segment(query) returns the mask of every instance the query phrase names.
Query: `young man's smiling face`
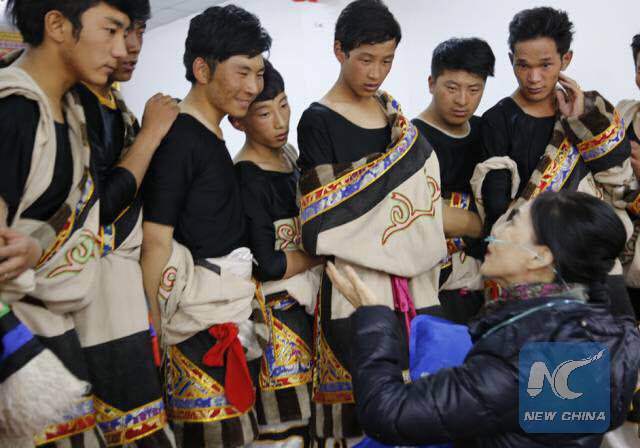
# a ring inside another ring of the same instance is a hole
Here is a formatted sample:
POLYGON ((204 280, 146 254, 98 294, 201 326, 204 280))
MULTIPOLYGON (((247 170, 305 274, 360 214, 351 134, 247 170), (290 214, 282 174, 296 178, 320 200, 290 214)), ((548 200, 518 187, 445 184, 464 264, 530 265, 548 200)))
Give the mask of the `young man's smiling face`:
POLYGON ((264 60, 261 54, 251 58, 244 55, 234 55, 228 59, 215 65, 212 76, 206 86, 206 93, 208 101, 218 110, 230 116, 241 118, 247 114, 251 104, 264 88, 264 60))
POLYGON ((105 85, 116 71, 120 60, 127 56, 125 40, 130 23, 127 15, 105 3, 100 3, 85 12, 81 17, 82 28, 78 32, 74 32, 70 22, 65 25, 65 37, 62 43, 62 55, 66 64, 74 73, 78 80, 95 85, 105 85))
POLYGON ((391 70, 397 45, 397 41, 394 38, 385 42, 374 44, 363 44, 349 51, 348 54, 342 51, 340 44, 336 41, 335 50, 336 56, 341 64, 341 73, 343 78, 352 91, 357 95, 361 97, 372 97, 378 90, 391 70))

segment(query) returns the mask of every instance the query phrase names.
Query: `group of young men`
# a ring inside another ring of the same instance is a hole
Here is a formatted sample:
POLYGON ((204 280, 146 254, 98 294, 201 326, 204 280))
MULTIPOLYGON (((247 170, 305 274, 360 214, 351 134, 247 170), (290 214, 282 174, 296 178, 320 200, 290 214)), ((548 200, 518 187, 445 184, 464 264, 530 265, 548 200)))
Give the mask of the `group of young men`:
MULTIPOLYGON (((0 366, 0 440, 40 446, 238 447, 254 443, 273 446, 351 445, 363 437, 355 412, 348 319, 353 309, 322 273, 325 260, 351 265, 377 294, 381 304, 396 309, 403 323, 422 311, 465 324, 478 312, 491 289, 477 272, 484 248, 481 238, 509 216, 509 211, 546 190, 584 190, 614 205, 628 226, 629 247, 608 279, 595 279, 616 288, 615 312, 633 314, 625 286, 640 287, 635 217, 640 211, 634 168, 640 175, 640 105, 624 101, 617 109, 597 92, 585 92, 563 72, 571 62, 572 25, 565 12, 545 7, 518 12, 509 26, 510 57, 519 88, 480 117, 475 116, 488 76, 493 76, 495 59, 489 44, 478 38, 449 39, 434 49, 429 80, 432 103, 412 121, 403 115, 397 100, 379 89, 391 69, 402 32, 398 23, 381 0, 355 0, 342 11, 336 24, 334 49, 341 73, 328 93, 304 112, 298 126, 298 152, 288 141, 290 110, 282 76, 264 56, 272 41, 256 16, 236 6, 211 7, 191 20, 183 60, 191 89, 180 102, 159 93, 147 102, 141 126, 114 85, 132 79, 150 11, 148 0, 9 0, 7 10, 29 47, 2 60, 0 84, 0 326, 4 346, 0 366), (20 377, 33 384, 29 362, 50 351, 63 364, 56 371, 92 385, 69 394, 43 389, 35 403, 18 403, 10 399, 20 377), (232 161, 220 125, 225 116, 247 139, 232 161)), ((635 66, 640 68, 640 37, 632 43, 635 66)))

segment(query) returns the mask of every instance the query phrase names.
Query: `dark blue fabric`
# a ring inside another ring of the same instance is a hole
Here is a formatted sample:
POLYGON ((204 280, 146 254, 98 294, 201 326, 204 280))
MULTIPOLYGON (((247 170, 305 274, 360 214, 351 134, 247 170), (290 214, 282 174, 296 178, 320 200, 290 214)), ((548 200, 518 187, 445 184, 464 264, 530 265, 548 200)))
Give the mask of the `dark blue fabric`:
POLYGON ((0 359, 0 363, 4 362, 8 358, 19 350, 20 348, 33 339, 32 333, 22 323, 12 329, 2 337, 2 353, 0 359))
POLYGON ((412 380, 416 381, 426 374, 434 373, 441 369, 461 365, 472 346, 471 340, 467 326, 455 324, 445 319, 427 315, 420 315, 414 318, 411 324, 410 345, 410 370, 412 380))

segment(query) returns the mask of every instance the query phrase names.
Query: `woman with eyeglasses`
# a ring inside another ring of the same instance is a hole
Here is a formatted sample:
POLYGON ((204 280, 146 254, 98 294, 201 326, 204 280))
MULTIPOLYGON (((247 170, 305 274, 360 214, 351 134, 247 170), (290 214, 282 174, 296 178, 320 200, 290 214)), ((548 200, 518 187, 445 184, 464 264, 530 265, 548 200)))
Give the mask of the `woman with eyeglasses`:
MULTIPOLYGON (((403 381, 398 347, 403 343, 402 329, 393 311, 385 307, 368 305, 375 302, 375 294, 348 267, 340 273, 330 263, 326 270, 333 283, 356 308, 351 320, 353 364, 352 368, 359 421, 368 435, 388 445, 419 445, 448 442, 464 447, 543 447, 552 446, 599 447, 603 439, 603 433, 528 433, 521 428, 519 421, 519 374, 526 382, 530 372, 519 372, 519 359, 522 348, 533 342, 588 343, 604 348, 610 365, 610 409, 608 431, 620 426, 626 418, 637 381, 640 364, 640 335, 633 319, 624 315, 612 315, 605 279, 625 243, 626 235, 623 225, 610 206, 592 196, 575 192, 545 193, 513 213, 509 220, 494 230, 481 271, 483 275, 496 281, 504 291, 498 300, 486 304, 469 328, 473 346, 461 366, 442 370, 408 384, 403 381)), ((552 390, 567 399, 580 391, 569 375, 564 391, 560 380, 552 390)), ((535 385, 539 389, 551 387, 547 380, 556 378, 553 365, 548 365, 548 375, 535 385)), ((602 362, 595 352, 593 362, 602 362)))

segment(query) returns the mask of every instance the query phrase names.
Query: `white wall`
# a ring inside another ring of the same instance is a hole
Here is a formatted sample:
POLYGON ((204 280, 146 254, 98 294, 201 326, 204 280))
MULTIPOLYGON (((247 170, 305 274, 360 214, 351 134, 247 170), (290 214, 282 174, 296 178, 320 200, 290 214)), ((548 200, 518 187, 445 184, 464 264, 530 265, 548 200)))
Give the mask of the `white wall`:
MULTIPOLYGON (((403 39, 398 49, 392 71, 383 87, 400 101, 406 114, 412 117, 421 111, 429 101, 426 79, 432 50, 440 42, 454 36, 478 36, 488 41, 497 57, 495 78, 490 78, 478 113, 482 112, 515 89, 516 85, 507 56, 508 23, 517 11, 533 6, 548 5, 565 9, 575 25, 574 60, 566 74, 576 79, 584 89, 597 89, 614 103, 623 98, 638 97, 634 81, 634 70, 629 45, 633 35, 640 32, 640 0, 616 0, 610 3, 599 0, 432 0, 385 0, 402 26, 403 39)), ((291 142, 296 142, 295 128, 301 114, 308 104, 320 98, 336 80, 339 67, 332 54, 333 30, 337 16, 349 0, 320 0, 316 3, 298 3, 291 0, 236 0, 234 3, 256 13, 273 38, 271 60, 284 77, 292 108, 291 142)), ((188 92, 189 85, 184 78, 182 58, 189 17, 149 31, 134 80, 123 86, 124 93, 134 111, 140 115, 146 99, 159 90, 181 98, 188 92)), ((229 150, 234 154, 243 143, 243 135, 228 126, 225 119, 224 131, 229 150)))

